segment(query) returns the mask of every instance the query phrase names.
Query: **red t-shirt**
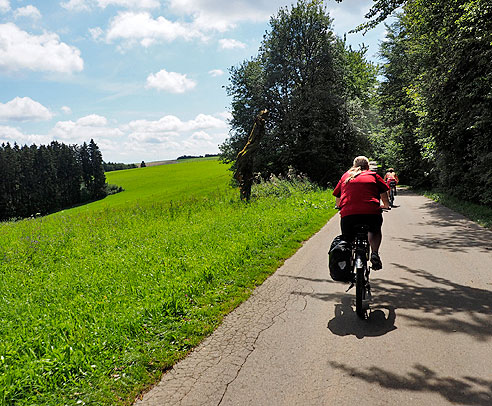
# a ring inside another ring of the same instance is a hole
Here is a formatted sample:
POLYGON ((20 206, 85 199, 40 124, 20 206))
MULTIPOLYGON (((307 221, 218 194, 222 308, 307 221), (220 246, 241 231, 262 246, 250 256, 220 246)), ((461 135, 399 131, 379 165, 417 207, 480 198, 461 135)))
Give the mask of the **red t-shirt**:
POLYGON ((340 198, 340 213, 342 217, 349 215, 362 214, 381 214, 380 203, 380 195, 388 190, 389 188, 382 178, 375 172, 367 170, 362 172, 353 179, 346 183, 345 180, 351 175, 347 172, 343 175, 334 190, 333 195, 340 198))

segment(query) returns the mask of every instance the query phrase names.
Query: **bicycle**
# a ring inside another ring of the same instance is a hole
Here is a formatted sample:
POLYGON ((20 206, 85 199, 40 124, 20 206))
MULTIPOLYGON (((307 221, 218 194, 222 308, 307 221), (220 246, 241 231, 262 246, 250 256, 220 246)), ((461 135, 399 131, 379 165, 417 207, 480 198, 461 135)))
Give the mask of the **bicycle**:
POLYGON ((347 291, 355 286, 356 290, 356 313, 360 318, 365 319, 367 309, 369 309, 369 303, 371 299, 371 289, 369 279, 370 269, 367 263, 369 259, 370 248, 368 238, 368 226, 363 224, 355 226, 356 234, 352 247, 353 280, 347 291))
MULTIPOLYGON (((364 224, 355 225, 355 238, 352 244, 352 259, 351 261, 353 269, 352 273, 353 277, 352 281, 347 291, 356 286, 356 313, 360 318, 365 319, 369 308, 369 304, 372 298, 370 280, 369 282, 370 268, 368 265, 370 250, 370 246, 368 238, 368 226, 364 224)), ((390 210, 390 209, 381 208, 384 213, 390 210)))
POLYGON ((389 191, 389 202, 391 207, 393 207, 394 199, 396 195, 396 182, 395 180, 391 180, 389 183, 390 190, 389 191))

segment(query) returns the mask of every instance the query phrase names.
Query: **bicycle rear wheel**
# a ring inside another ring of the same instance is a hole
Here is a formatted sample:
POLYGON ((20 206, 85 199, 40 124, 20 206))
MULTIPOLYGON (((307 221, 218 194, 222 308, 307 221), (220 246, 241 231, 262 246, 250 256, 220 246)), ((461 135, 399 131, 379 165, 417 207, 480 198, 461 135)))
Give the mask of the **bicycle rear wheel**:
POLYGON ((365 278, 364 271, 365 273, 364 267, 357 267, 356 270, 356 313, 360 318, 365 319, 366 315, 366 310, 363 305, 365 298, 366 300, 365 278))

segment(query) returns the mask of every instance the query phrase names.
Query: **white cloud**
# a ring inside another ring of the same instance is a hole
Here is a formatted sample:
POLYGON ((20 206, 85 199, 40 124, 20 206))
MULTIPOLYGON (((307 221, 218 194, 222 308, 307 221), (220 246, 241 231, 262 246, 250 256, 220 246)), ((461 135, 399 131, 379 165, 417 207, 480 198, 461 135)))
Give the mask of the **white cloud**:
POLYGON ((15 18, 24 17, 28 17, 34 19, 39 19, 41 18, 41 14, 39 10, 35 7, 31 5, 30 5, 23 7, 19 8, 14 11, 14 16, 15 18))
POLYGON ((107 125, 107 120, 105 117, 94 114, 92 114, 81 118, 76 121, 76 125, 86 127, 101 127, 107 125))
POLYGON ((182 74, 175 72, 169 72, 164 69, 155 74, 151 74, 147 77, 147 81, 146 88, 155 88, 159 90, 166 91, 172 93, 183 93, 194 88, 196 86, 196 82, 186 77, 186 74, 182 74))
POLYGON ((62 106, 61 109, 64 114, 71 114, 72 112, 71 108, 67 106, 62 106))
POLYGON ((27 121, 48 120, 52 118, 52 113, 44 106, 28 97, 17 97, 12 100, 4 104, 0 102, 0 120, 5 121, 27 121))
POLYGON ((108 42, 119 39, 126 40, 130 42, 140 41, 143 46, 147 46, 158 40, 170 42, 180 38, 187 40, 194 38, 204 38, 203 34, 196 30, 191 25, 178 22, 173 22, 161 16, 155 19, 147 12, 136 13, 132 12, 122 12, 112 19, 106 37, 108 42))
POLYGON ((223 49, 246 48, 246 44, 243 43, 234 39, 220 39, 219 42, 220 47, 223 49))
POLYGON ((120 126, 112 125, 105 117, 95 114, 88 115, 77 120, 58 121, 53 128, 44 135, 26 134, 17 128, 0 125, 0 142, 16 142, 21 145, 28 144, 48 144, 53 140, 71 144, 81 144, 93 138, 100 148, 105 161, 132 162, 149 161, 161 159, 174 159, 181 155, 201 155, 218 152, 218 145, 226 139, 228 124, 220 117, 225 117, 225 112, 214 115, 199 114, 193 119, 184 121, 175 116, 169 115, 154 121, 148 120, 136 120, 120 126))
POLYGON ((213 77, 222 76, 224 73, 224 71, 220 69, 214 69, 207 72, 213 77))
POLYGON ((197 131, 192 134, 191 139, 196 140, 201 140, 210 141, 213 139, 207 132, 203 131, 197 131))
POLYGON ((258 0, 254 1, 248 0, 217 0, 213 1, 207 0, 170 0, 170 7, 173 11, 182 15, 192 16, 197 27, 204 29, 211 29, 223 32, 233 27, 238 23, 244 21, 262 22, 267 21, 272 14, 277 12, 280 7, 286 4, 285 0, 258 0))
POLYGON ((98 0, 97 2, 99 7, 104 8, 111 5, 118 6, 130 9, 146 9, 159 8, 161 3, 157 0, 98 0))
POLYGON ((70 0, 67 2, 61 3, 61 6, 66 9, 70 11, 86 11, 90 10, 91 6, 90 7, 91 2, 86 0, 70 0))
POLYGON ((61 42, 57 34, 51 33, 44 33, 38 36, 30 34, 20 29, 14 23, 8 23, 4 24, 0 24, 0 70, 15 71, 23 69, 27 69, 35 71, 47 71, 65 73, 71 73, 83 70, 83 62, 78 49, 61 42))
POLYGON ((24 145, 30 145, 34 144, 41 145, 45 145, 49 144, 52 140, 51 136, 32 134, 25 134, 16 128, 8 126, 0 126, 0 143, 5 143, 9 142, 11 145, 16 143, 21 146, 24 145))
POLYGON ((160 7, 160 0, 69 0, 69 1, 61 3, 61 6, 70 11, 87 11, 97 6, 104 9, 109 6, 113 6, 130 9, 151 9, 160 7))
POLYGON ((4 13, 10 10, 10 5, 8 0, 0 0, 0 13, 4 13))
POLYGON ((75 122, 71 120, 67 121, 60 121, 56 123, 54 128, 50 132, 51 138, 58 139, 71 143, 81 143, 89 141, 89 139, 104 139, 124 136, 124 132, 118 128, 114 128, 107 125, 108 121, 105 117, 93 114, 80 118, 75 122))
POLYGON ((103 31, 100 27, 97 27, 93 28, 89 28, 89 32, 92 38, 97 41, 98 40, 102 37, 103 33, 103 31))
POLYGON ((162 117, 162 118, 156 121, 140 120, 131 121, 126 127, 132 134, 162 134, 166 136, 176 136, 183 133, 204 130, 223 129, 227 127, 225 121, 213 116, 204 114, 198 114, 193 120, 185 121, 180 120, 178 117, 170 115, 162 117))

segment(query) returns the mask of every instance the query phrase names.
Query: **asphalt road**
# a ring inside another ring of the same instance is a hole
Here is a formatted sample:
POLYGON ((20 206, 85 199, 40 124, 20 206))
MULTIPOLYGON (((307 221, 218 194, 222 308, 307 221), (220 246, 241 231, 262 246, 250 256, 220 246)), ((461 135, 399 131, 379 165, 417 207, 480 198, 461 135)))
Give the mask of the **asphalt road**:
POLYGON ((362 321, 355 315, 354 289, 345 294, 345 285, 331 281, 327 267, 327 249, 339 230, 338 215, 331 220, 253 294, 251 298, 228 316, 214 334, 164 376, 161 382, 135 403, 139 406, 176 405, 436 405, 492 405, 492 232, 425 198, 403 191, 395 199, 396 208, 384 215, 382 253, 383 269, 371 273, 373 299, 369 320, 362 321))

